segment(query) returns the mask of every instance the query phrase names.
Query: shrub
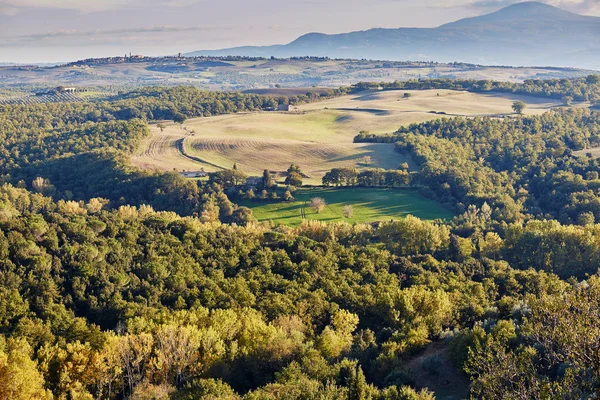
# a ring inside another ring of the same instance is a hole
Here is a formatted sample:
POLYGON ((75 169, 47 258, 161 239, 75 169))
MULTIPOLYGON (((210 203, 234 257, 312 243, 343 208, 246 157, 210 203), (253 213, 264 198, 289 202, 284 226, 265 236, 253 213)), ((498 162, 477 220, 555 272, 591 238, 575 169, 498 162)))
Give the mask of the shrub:
POLYGON ((321 213, 326 207, 326 203, 324 199, 319 197, 316 197, 311 199, 310 205, 316 213, 321 213))

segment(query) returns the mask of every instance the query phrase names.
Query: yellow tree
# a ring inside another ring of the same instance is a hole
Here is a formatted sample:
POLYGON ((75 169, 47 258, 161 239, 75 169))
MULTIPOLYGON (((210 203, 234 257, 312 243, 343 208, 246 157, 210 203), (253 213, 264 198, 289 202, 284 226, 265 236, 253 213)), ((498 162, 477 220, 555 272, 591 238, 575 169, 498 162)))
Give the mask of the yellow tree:
POLYGON ((119 337, 111 335, 97 355, 96 369, 94 377, 94 384, 96 388, 96 394, 98 398, 113 398, 114 395, 122 391, 123 387, 123 369, 120 346, 121 342, 119 337))
POLYGON ((188 326, 178 326, 174 324, 161 326, 156 335, 156 356, 154 360, 155 367, 162 383, 171 383, 178 386, 199 369, 199 352, 201 336, 199 331, 196 327, 188 326))
POLYGON ((345 310, 339 310, 334 315, 330 325, 325 328, 318 339, 318 348, 327 358, 336 358, 342 355, 342 353, 349 350, 352 344, 352 334, 358 325, 359 321, 358 316, 345 310))
POLYGON ((124 378, 128 386, 130 393, 133 393, 135 386, 143 380, 146 376, 148 367, 149 367, 153 349, 154 340, 152 335, 147 333, 142 333, 138 335, 127 335, 120 338, 118 345, 119 355, 121 360, 121 364, 124 372, 124 378))
POLYGON ((0 336, 0 398, 4 399, 19 400, 26 400, 37 399, 39 400, 52 399, 51 393, 44 389, 44 379, 37 367, 37 364, 31 359, 32 351, 31 346, 23 339, 10 339, 6 344, 4 337, 0 336))
POLYGON ((94 384, 94 377, 98 363, 96 359, 96 354, 92 349, 89 343, 84 344, 79 342, 70 343, 63 347, 58 345, 50 346, 46 345, 39 350, 38 356, 41 361, 41 368, 46 375, 48 381, 55 389, 56 394, 61 398, 86 399, 94 399, 87 389, 94 384))

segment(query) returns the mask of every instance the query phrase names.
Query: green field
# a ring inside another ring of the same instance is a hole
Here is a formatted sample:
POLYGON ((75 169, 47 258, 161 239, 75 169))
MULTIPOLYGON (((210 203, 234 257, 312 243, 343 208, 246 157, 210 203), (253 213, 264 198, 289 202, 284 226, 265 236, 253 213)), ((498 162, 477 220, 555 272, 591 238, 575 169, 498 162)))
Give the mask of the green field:
POLYGON ((240 205, 252 208, 254 216, 260 221, 272 221, 277 224, 282 224, 294 226, 301 224, 303 209, 307 219, 331 222, 344 221, 351 223, 358 223, 379 221, 402 218, 408 215, 413 215, 425 220, 444 219, 450 219, 454 216, 451 211, 434 201, 426 198, 412 190, 402 189, 347 188, 336 189, 332 188, 319 188, 317 189, 300 189, 294 195, 296 201, 288 202, 273 202, 258 200, 240 202, 240 205), (320 197, 326 200, 327 206, 325 210, 318 214, 310 208, 310 200, 315 197, 320 197), (352 218, 344 218, 341 211, 345 205, 352 205, 354 209, 354 214, 352 218))

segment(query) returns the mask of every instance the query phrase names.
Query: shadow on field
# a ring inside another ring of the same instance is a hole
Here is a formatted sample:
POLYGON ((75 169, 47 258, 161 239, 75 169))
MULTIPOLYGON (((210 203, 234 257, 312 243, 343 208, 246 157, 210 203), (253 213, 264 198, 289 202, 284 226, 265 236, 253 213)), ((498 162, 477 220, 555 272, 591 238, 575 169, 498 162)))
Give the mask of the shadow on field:
POLYGON ((381 116, 390 115, 391 113, 390 111, 386 110, 379 109, 359 108, 335 108, 334 110, 340 111, 357 112, 362 112, 369 113, 374 115, 381 116))
POLYGON ((338 116, 335 120, 336 123, 342 123, 350 121, 354 119, 354 117, 350 115, 340 115, 342 116, 338 116))
POLYGON ((363 94, 356 97, 352 98, 352 100, 359 101, 366 101, 379 100, 381 97, 381 93, 377 92, 378 93, 368 92, 365 94, 363 94))
MULTIPOLYGON (((300 205, 290 205, 292 206, 282 208, 278 208, 278 211, 290 211, 298 209, 298 210, 302 208, 302 206, 300 205)), ((278 203, 273 203, 276 204, 278 203)))

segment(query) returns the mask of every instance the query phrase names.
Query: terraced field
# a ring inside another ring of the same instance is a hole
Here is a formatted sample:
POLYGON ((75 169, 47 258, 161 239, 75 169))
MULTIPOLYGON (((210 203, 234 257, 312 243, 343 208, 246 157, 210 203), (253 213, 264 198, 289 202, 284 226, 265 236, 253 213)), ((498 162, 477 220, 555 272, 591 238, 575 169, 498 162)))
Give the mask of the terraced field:
POLYGON ((203 167, 207 172, 230 167, 234 164, 250 175, 260 175, 265 168, 275 171, 285 171, 292 162, 298 164, 308 177, 305 183, 318 184, 326 171, 338 167, 354 167, 358 169, 378 167, 389 169, 396 168, 405 161, 415 168, 411 158, 395 152, 392 144, 354 144, 353 139, 360 131, 365 130, 378 134, 391 132, 402 126, 448 116, 475 116, 512 114, 511 106, 514 100, 524 100, 528 105, 526 113, 542 113, 560 104, 541 99, 520 96, 479 94, 444 90, 431 91, 412 91, 410 99, 404 99, 404 91, 369 92, 303 105, 298 113, 269 112, 245 113, 189 120, 182 125, 167 123, 165 128, 151 127, 152 135, 133 158, 135 165, 163 170, 197 170, 203 167), (369 156, 372 160, 368 165, 363 163, 364 156, 369 156))

